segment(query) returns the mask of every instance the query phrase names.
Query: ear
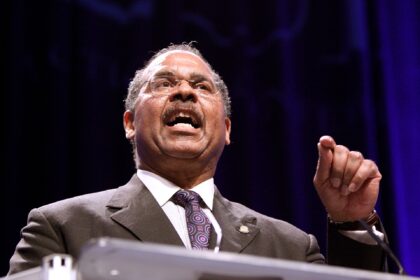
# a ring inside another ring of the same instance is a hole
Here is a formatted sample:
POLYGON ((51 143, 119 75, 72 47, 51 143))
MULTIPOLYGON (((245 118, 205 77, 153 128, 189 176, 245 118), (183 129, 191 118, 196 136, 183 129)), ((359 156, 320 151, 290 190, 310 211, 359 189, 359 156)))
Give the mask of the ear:
POLYGON ((225 120, 226 133, 225 136, 225 145, 229 145, 231 142, 230 138, 231 128, 231 122, 230 118, 226 117, 225 120))
POLYGON ((134 118, 134 114, 131 111, 127 110, 126 112, 125 110, 123 117, 123 121, 124 125, 125 133, 126 138, 130 140, 134 138, 135 134, 134 118))

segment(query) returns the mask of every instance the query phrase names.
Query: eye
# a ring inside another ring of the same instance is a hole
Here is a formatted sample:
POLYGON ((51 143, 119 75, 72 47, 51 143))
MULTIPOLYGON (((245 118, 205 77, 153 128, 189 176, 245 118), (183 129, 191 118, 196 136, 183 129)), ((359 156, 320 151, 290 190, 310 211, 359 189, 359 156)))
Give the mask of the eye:
POLYGON ((213 91, 213 89, 211 85, 209 85, 211 84, 205 81, 201 81, 203 82, 198 82, 194 84, 194 88, 200 90, 202 92, 208 93, 212 93, 213 91))
POLYGON ((151 86, 153 91, 165 91, 174 87, 174 83, 170 80, 167 78, 157 78, 151 82, 151 86))

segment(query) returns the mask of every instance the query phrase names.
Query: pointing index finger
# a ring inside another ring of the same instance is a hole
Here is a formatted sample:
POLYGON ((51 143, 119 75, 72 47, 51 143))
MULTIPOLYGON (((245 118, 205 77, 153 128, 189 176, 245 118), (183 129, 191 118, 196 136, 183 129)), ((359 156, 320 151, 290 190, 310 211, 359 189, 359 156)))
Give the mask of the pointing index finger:
POLYGON ((318 162, 317 170, 314 179, 315 186, 319 187, 327 180, 328 180, 330 176, 330 172, 332 164, 333 156, 333 151, 336 145, 334 139, 330 136, 322 136, 319 141, 318 146, 319 157, 318 162))
POLYGON ((336 143, 334 139, 331 136, 325 135, 320 138, 319 143, 323 146, 321 147, 329 149, 334 150, 336 143))

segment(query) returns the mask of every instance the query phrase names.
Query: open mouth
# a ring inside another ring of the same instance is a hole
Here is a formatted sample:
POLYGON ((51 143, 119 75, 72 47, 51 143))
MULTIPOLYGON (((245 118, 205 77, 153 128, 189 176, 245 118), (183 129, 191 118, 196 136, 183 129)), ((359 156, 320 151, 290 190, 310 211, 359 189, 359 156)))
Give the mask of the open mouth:
POLYGON ((175 127, 173 126, 180 125, 188 125, 196 129, 201 127, 202 123, 201 119, 197 113, 193 111, 187 110, 181 110, 174 109, 168 111, 170 112, 166 112, 164 118, 164 123, 168 126, 175 127))

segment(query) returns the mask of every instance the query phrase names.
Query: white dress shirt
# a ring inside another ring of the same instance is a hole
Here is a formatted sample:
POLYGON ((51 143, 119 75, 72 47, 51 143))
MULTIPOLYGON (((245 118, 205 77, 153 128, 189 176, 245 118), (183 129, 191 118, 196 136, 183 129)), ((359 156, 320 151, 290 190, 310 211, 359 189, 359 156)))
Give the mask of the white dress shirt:
MULTIPOLYGON (((137 175, 151 193, 167 216, 171 222, 187 249, 191 249, 191 244, 188 233, 185 215, 185 209, 181 206, 174 203, 171 199, 174 194, 181 188, 164 178, 151 172, 138 169, 137 171, 137 175)), ((214 193, 215 189, 214 183, 214 179, 211 178, 190 189, 199 194, 204 202, 206 207, 202 208, 203 211, 209 219, 213 227, 218 235, 218 239, 221 238, 221 231, 220 227, 212 213, 214 193)))

